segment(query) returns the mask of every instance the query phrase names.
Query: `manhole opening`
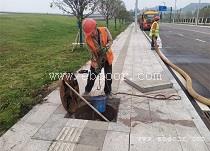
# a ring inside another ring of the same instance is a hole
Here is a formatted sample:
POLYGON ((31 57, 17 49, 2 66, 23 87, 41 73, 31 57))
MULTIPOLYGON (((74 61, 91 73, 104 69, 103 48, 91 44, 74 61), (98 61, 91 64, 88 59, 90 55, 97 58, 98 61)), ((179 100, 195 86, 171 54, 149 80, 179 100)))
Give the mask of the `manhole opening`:
MULTIPOLYGON (((99 116, 96 112, 91 109, 88 105, 85 104, 83 105, 78 109, 77 110, 76 112, 70 115, 71 114, 67 114, 65 117, 67 118, 78 119, 90 120, 99 121, 104 121, 104 119, 99 116)), ((106 107, 106 111, 103 113, 102 113, 108 120, 112 122, 116 122, 117 120, 118 111, 120 102, 120 99, 113 99, 109 101, 108 100, 106 107)))

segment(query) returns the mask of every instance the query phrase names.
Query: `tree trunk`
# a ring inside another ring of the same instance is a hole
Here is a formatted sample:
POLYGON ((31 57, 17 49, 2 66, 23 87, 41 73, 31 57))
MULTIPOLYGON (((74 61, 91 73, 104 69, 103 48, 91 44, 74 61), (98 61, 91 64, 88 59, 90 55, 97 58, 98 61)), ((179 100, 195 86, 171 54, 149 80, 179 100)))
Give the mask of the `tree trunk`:
POLYGON ((79 32, 79 39, 80 47, 83 47, 83 43, 82 45, 83 41, 83 35, 82 24, 82 20, 80 19, 78 20, 79 32))
POLYGON ((107 15, 106 20, 106 25, 108 29, 109 26, 109 19, 107 15))
POLYGON ((119 18, 118 21, 120 27, 121 29, 121 22, 119 18))
POLYGON ((117 18, 116 17, 114 18, 115 22, 115 30, 117 30, 117 18))

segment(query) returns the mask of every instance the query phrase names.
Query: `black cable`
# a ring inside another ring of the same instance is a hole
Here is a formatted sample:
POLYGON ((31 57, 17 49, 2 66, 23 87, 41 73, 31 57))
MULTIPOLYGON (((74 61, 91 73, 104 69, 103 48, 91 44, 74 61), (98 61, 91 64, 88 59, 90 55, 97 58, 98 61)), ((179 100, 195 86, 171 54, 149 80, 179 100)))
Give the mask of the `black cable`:
POLYGON ((162 94, 158 94, 154 96, 146 95, 141 95, 126 93, 122 92, 118 92, 116 93, 112 93, 113 95, 117 95, 121 94, 124 95, 128 95, 137 97, 141 97, 154 99, 159 100, 181 100, 181 96, 177 95, 171 95, 167 97, 166 96, 162 94))

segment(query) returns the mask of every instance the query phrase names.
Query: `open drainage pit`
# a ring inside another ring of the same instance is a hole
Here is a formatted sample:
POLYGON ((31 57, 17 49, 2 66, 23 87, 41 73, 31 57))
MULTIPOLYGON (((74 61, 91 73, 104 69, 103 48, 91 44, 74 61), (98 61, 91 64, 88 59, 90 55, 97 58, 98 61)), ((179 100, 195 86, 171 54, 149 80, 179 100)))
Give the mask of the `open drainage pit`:
MULTIPOLYGON (((85 104, 83 105, 79 108, 77 110, 74 114, 68 115, 70 114, 66 115, 67 118, 80 119, 89 120, 100 121, 104 121, 104 119, 99 116, 96 112, 87 105, 85 104)), ((101 113, 110 121, 115 122, 117 121, 117 116, 119 107, 120 99, 112 99, 112 100, 107 102, 106 108, 105 112, 101 113)))

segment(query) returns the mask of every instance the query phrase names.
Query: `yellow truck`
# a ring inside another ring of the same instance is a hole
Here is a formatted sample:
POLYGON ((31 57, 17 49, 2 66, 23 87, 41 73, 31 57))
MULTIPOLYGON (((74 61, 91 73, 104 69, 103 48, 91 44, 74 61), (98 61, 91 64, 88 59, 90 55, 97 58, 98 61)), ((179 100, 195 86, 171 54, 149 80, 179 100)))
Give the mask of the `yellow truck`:
POLYGON ((145 11, 140 15, 139 20, 139 25, 142 30, 150 30, 152 23, 153 23, 153 19, 155 16, 159 16, 159 11, 153 10, 147 10, 145 11))

